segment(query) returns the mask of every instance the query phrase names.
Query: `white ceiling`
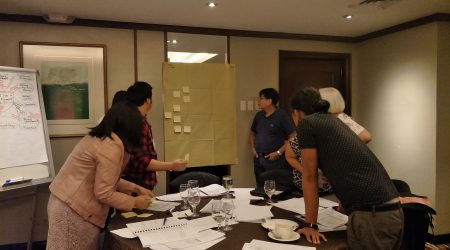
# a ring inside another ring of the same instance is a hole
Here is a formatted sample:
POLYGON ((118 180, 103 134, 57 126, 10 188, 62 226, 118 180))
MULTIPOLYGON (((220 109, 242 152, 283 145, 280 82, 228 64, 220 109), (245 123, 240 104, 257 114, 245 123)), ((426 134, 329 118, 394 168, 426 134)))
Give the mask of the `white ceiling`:
POLYGON ((450 0, 386 0, 362 5, 358 4, 364 0, 217 0, 219 7, 212 9, 206 6, 207 0, 0 0, 0 13, 9 14, 40 15, 57 13, 73 16, 77 18, 171 25, 257 31, 323 35, 355 37, 436 13, 450 13, 450 0), (341 17, 348 14, 355 16, 350 21, 341 17))

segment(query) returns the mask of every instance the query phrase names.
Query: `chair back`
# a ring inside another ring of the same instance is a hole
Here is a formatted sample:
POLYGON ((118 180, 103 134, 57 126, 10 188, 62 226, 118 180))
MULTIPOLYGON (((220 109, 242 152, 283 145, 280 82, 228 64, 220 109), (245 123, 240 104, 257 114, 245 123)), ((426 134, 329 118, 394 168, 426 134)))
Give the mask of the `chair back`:
POLYGON ((180 184, 187 183, 189 179, 190 180, 198 180, 199 184, 199 187, 202 187, 207 186, 211 184, 221 184, 221 179, 217 176, 213 174, 205 172, 195 171, 191 172, 185 173, 179 176, 172 180, 169 184, 169 189, 168 193, 174 193, 179 192, 179 188, 180 184))

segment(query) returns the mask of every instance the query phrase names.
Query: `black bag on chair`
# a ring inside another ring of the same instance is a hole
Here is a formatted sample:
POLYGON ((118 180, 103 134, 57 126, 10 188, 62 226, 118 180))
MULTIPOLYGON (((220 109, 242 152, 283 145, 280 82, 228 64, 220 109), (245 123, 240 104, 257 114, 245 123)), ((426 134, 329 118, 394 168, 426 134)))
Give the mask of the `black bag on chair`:
POLYGON ((401 197, 401 205, 404 215, 404 228, 402 244, 400 249, 405 250, 425 249, 426 240, 429 227, 433 228, 432 220, 436 212, 430 205, 430 204, 426 197, 412 194, 409 186, 405 181, 392 179, 394 184, 401 197))
POLYGON ((425 249, 425 245, 427 237, 429 227, 434 228, 432 223, 433 217, 436 213, 434 209, 426 205, 419 203, 402 203, 402 207, 404 215, 404 228, 403 239, 402 244, 400 249, 404 250, 425 249))

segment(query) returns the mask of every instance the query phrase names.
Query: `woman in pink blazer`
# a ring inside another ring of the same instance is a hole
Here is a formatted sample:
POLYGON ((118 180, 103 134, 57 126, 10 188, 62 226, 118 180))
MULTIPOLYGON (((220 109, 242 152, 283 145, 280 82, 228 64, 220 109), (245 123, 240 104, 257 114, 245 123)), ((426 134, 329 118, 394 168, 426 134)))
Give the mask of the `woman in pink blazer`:
POLYGON ((100 230, 103 227, 110 207, 116 208, 120 210, 129 211, 134 208, 145 209, 150 205, 153 193, 149 190, 120 178, 122 172, 129 158, 129 152, 140 149, 140 140, 142 128, 142 116, 135 107, 125 103, 117 103, 112 106, 98 126, 94 127, 75 147, 50 186, 51 195, 48 204, 48 213, 49 227, 47 243, 47 249, 97 249, 100 230), (139 195, 135 197, 131 196, 133 192, 139 195))

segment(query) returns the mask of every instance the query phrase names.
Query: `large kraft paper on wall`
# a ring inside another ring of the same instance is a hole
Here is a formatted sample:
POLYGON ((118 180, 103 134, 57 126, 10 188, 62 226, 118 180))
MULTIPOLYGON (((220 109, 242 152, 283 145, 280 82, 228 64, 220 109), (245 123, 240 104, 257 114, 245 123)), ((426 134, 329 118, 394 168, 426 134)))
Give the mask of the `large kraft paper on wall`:
POLYGON ((236 115, 236 107, 235 64, 207 64, 163 63, 164 112, 165 161, 172 161, 176 159, 184 159, 189 153, 189 162, 188 167, 195 167, 237 164, 236 115))

